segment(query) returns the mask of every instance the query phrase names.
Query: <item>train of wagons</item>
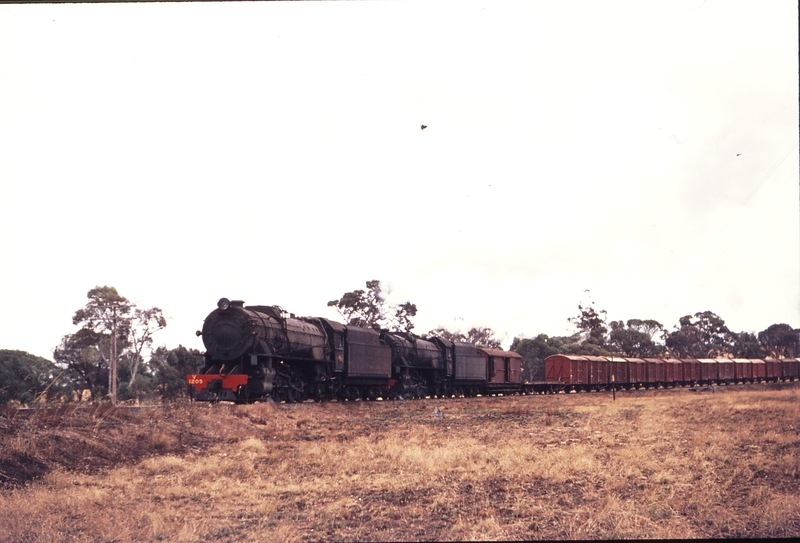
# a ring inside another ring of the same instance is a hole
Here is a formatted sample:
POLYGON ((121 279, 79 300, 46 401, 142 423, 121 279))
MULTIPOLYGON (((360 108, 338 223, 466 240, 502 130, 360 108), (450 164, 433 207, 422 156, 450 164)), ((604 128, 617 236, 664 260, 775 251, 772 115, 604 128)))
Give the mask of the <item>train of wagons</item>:
POLYGON ((187 375, 190 397, 202 401, 231 401, 243 403, 269 399, 286 403, 328 399, 349 400, 524 394, 609 389, 797 379, 800 362, 784 360, 709 360, 643 359, 565 355, 553 355, 534 371, 535 381, 522 381, 522 357, 514 352, 487 348, 437 337, 422 338, 406 332, 393 332, 349 325, 318 317, 296 317, 275 306, 244 305, 244 302, 223 298, 205 320, 200 335, 206 348, 196 374, 187 375))

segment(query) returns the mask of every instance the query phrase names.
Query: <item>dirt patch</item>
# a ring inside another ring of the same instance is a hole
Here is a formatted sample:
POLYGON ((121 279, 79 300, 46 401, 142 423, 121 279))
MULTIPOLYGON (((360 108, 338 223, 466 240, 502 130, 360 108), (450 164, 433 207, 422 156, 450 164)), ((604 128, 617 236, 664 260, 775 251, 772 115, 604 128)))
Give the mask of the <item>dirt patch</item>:
POLYGON ((40 477, 49 471, 49 465, 38 458, 29 454, 25 453, 14 455, 0 453, 0 485, 18 485, 40 477))

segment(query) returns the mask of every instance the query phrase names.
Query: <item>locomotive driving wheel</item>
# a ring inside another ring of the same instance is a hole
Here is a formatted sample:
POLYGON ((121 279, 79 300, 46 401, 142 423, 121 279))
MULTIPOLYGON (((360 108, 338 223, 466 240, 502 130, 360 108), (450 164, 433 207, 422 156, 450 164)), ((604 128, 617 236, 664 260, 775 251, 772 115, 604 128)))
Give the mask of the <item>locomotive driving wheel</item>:
POLYGON ((275 386, 270 396, 275 402, 283 401, 287 403, 304 402, 309 398, 309 391, 303 373, 298 369, 287 364, 280 367, 275 386))
POLYGON ((324 388, 324 383, 318 383, 312 387, 311 397, 314 401, 318 403, 322 400, 324 388))

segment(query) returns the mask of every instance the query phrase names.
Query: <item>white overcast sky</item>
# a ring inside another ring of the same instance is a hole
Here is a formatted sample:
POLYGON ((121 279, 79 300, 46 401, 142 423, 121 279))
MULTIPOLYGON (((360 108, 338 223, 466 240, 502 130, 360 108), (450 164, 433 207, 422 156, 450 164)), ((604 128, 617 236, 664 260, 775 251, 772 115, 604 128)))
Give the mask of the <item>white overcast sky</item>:
POLYGON ((721 316, 733 331, 759 331, 781 321, 800 328, 800 222, 798 184, 798 12, 795 0, 538 1, 492 2, 361 2, 0 5, 0 348, 25 350, 47 358, 64 335, 77 331, 70 319, 94 286, 110 285, 142 307, 160 306, 170 321, 154 343, 203 349, 195 334, 220 297, 277 305, 300 315, 338 317, 325 303, 376 278, 383 281, 391 301, 417 303, 416 331, 492 326, 507 347, 514 335, 566 335, 580 304, 591 300, 613 320, 652 317, 671 329, 681 316, 709 310, 721 316))

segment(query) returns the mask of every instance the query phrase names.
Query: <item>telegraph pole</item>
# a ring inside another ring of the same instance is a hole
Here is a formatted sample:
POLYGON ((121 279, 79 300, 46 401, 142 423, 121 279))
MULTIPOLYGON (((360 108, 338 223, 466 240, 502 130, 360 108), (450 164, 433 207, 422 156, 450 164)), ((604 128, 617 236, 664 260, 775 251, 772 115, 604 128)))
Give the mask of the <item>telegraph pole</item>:
POLYGON ((120 307, 119 302, 114 301, 97 304, 96 307, 104 307, 112 309, 112 316, 111 320, 112 328, 112 339, 108 386, 108 392, 112 405, 116 407, 117 401, 118 362, 117 341, 117 323, 118 319, 117 310, 120 307))
POLYGON ((111 396, 111 402, 114 407, 117 403, 117 357, 117 304, 113 304, 112 307, 113 339, 112 343, 113 347, 113 351, 111 363, 111 371, 112 379, 111 386, 109 389, 111 396))

